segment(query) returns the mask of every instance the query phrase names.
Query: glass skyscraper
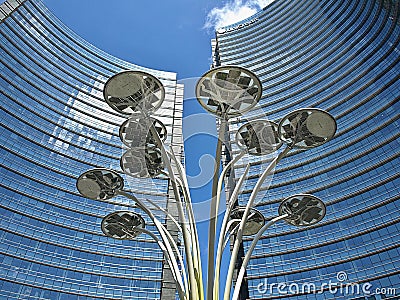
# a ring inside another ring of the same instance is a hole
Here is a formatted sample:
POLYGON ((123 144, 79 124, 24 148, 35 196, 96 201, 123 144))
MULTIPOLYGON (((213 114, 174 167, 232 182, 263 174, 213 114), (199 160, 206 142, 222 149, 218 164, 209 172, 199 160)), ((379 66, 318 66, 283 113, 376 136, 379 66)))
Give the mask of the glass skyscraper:
MULTIPOLYGON (((277 215, 279 203, 289 195, 308 193, 320 197, 327 205, 327 214, 323 221, 310 228, 294 228, 282 221, 266 231, 253 253, 242 289, 242 299, 380 299, 393 297, 393 288, 400 296, 400 191, 399 166, 400 56, 399 1, 357 0, 305 0, 299 1, 277 0, 246 20, 217 30, 213 57, 214 65, 238 65, 249 69, 258 75, 263 84, 263 95, 259 108, 229 123, 230 140, 234 141, 237 129, 246 121, 260 118, 277 121, 296 109, 314 107, 326 110, 336 118, 339 129, 334 139, 320 147, 305 151, 293 150, 278 165, 272 178, 265 184, 256 206, 269 219, 277 215), (329 290, 329 282, 348 286, 348 290, 329 290), (309 292, 307 285, 316 287, 317 293, 309 292), (364 286, 367 293, 356 292, 364 286)), ((245 188, 239 198, 239 205, 245 205, 260 173, 271 157, 262 157, 263 163, 253 160, 245 188)), ((240 160, 231 175, 230 187, 239 178, 250 158, 240 160)), ((234 156, 240 151, 236 143, 230 144, 234 156)), ((245 251, 253 240, 250 236, 243 243, 245 251)))
MULTIPOLYGON (((166 92, 164 103, 154 116, 163 122, 168 131, 167 144, 172 146, 179 158, 183 156, 182 127, 183 86, 177 83, 175 73, 144 68, 114 57, 91 45, 69 29, 48 10, 40 0, 9 0, 2 4, 0 9, 1 55, 1 110, 0 157, 1 165, 0 188, 0 299, 175 299, 175 284, 157 244, 149 237, 141 235, 134 241, 114 240, 103 235, 100 227, 103 216, 117 210, 134 210, 132 201, 119 197, 103 202, 87 199, 80 196, 76 188, 76 180, 83 172, 93 168, 109 168, 122 174, 119 160, 124 151, 118 135, 119 127, 126 118, 112 110, 104 101, 102 90, 106 80, 122 70, 136 70, 149 73, 161 80, 166 92)), ((142 200, 150 199, 165 208, 170 206, 169 182, 165 176, 153 179, 137 179, 125 177, 125 187, 142 200)), ((147 218, 148 230, 156 230, 147 218)), ((170 230, 179 238, 178 231, 171 226, 170 230)), ((162 215, 158 214, 162 221, 166 222, 162 215)))

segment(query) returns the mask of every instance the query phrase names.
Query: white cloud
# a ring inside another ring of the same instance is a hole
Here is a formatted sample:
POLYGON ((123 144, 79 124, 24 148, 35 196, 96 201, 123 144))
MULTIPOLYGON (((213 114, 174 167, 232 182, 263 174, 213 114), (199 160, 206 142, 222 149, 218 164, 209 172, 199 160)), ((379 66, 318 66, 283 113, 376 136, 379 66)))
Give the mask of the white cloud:
POLYGON ((256 5, 260 8, 258 9, 261 9, 265 7, 274 1, 275 0, 250 0, 252 1, 248 1, 254 4, 252 5, 256 5))
POLYGON ((204 28, 209 29, 217 29, 240 21, 249 17, 275 0, 230 0, 222 7, 215 7, 208 13, 204 27, 204 28))

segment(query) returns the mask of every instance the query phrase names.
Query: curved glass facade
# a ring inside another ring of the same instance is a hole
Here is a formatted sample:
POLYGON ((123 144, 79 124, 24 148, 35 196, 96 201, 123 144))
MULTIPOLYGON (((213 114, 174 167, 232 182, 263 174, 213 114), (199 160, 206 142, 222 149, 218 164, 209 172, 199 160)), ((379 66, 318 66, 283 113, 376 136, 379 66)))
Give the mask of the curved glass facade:
MULTIPOLYGON (((249 113, 244 118, 232 120, 229 125, 230 139, 234 141, 236 131, 246 120, 266 117, 272 121, 277 121, 293 110, 306 107, 317 107, 328 111, 337 119, 338 131, 334 139, 320 147, 306 151, 294 150, 279 163, 271 180, 265 187, 257 202, 257 207, 269 219, 277 215, 279 203, 286 197, 295 194, 310 193, 321 198, 327 205, 327 214, 322 222, 310 228, 294 228, 284 222, 278 223, 267 231, 257 245, 247 270, 247 280, 242 289, 248 289, 250 299, 375 299, 392 298, 394 291, 400 296, 400 219, 399 140, 400 52, 399 1, 355 0, 308 0, 300 1, 276 0, 260 12, 242 22, 217 31, 214 61, 218 65, 240 65, 256 73, 262 81, 264 90, 260 108, 249 113), (353 283, 354 290, 328 290, 330 282, 338 287, 353 283), (357 288, 369 285, 367 292, 357 292, 357 288), (307 291, 308 284, 318 293, 307 291)), ((239 199, 240 205, 246 203, 263 167, 269 158, 265 157, 262 165, 254 159, 246 185, 239 199)), ((250 158, 245 158, 235 168, 236 181, 250 158)), ((248 248, 253 239, 249 238, 244 242, 244 249, 248 248)), ((240 150, 232 141, 231 146, 234 154, 240 150)))
MULTIPOLYGON (((121 173, 119 160, 124 151, 118 135, 119 127, 126 118, 111 110, 103 99, 102 88, 109 77, 123 70, 138 70, 147 72, 159 78, 165 86, 166 96, 162 107, 155 113, 155 117, 164 123, 168 131, 167 143, 181 156, 183 147, 181 130, 183 87, 176 83, 176 74, 144 68, 116 58, 96 48, 78 36, 63 24, 38 0, 16 1, 10 0, 1 5, 1 61, 0 68, 1 100, 0 159, 1 165, 0 188, 0 299, 15 299, 169 299, 175 294, 173 281, 164 267, 164 258, 156 243, 149 236, 141 235, 134 241, 114 240, 103 235, 100 226, 103 216, 117 210, 135 210, 129 200, 119 197, 103 202, 87 199, 80 196, 76 188, 76 180, 80 174, 93 167, 106 167, 121 173)), ((168 180, 164 178, 138 180, 124 177, 126 188, 143 200, 150 199, 166 209, 170 205, 168 180)), ((155 231, 150 221, 146 218, 148 229, 155 231)))

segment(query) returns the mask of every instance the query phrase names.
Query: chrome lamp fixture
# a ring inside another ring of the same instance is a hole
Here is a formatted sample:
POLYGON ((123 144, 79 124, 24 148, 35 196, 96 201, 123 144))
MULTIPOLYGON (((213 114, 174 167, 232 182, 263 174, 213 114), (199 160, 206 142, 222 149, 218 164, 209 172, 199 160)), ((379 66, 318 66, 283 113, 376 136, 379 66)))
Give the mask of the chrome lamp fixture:
POLYGON ((167 136, 167 130, 163 123, 150 115, 162 105, 165 95, 165 90, 160 80, 150 74, 138 71, 124 71, 111 77, 104 86, 104 97, 107 104, 113 109, 129 118, 120 126, 119 134, 121 141, 128 148, 119 161, 124 174, 137 178, 152 178, 161 174, 169 177, 177 207, 178 219, 149 199, 140 200, 131 193, 124 190, 124 181, 117 171, 103 168, 97 168, 84 172, 77 180, 77 188, 81 195, 88 198, 103 201, 119 195, 129 198, 153 223, 159 235, 146 229, 144 217, 132 211, 115 211, 104 217, 100 228, 106 236, 117 239, 133 239, 142 234, 147 234, 156 241, 162 251, 175 279, 180 300, 219 299, 220 277, 220 269, 223 252, 232 235, 234 239, 224 292, 224 300, 230 299, 235 265, 243 236, 255 236, 246 254, 238 275, 233 293, 233 299, 237 299, 248 262, 257 242, 267 228, 281 219, 294 226, 311 226, 322 220, 326 212, 325 204, 315 196, 305 194, 295 195, 283 200, 279 208, 277 217, 267 221, 260 211, 254 208, 255 200, 263 183, 279 161, 293 148, 306 149, 317 147, 332 139, 336 131, 336 121, 328 112, 314 108, 304 108, 290 113, 277 123, 261 119, 248 122, 239 128, 236 134, 236 142, 241 151, 220 171, 221 157, 227 123, 229 118, 241 116, 256 106, 262 95, 262 84, 255 74, 244 68, 236 66, 224 66, 212 69, 203 75, 196 85, 196 97, 203 108, 220 119, 219 134, 216 151, 210 213, 208 253, 207 287, 205 296, 203 287, 200 248, 189 188, 184 168, 171 149, 167 149, 164 143, 167 136), (217 214, 222 192, 223 181, 228 171, 245 155, 263 156, 279 150, 283 144, 287 145, 270 163, 260 176, 252 191, 246 206, 234 207, 251 164, 248 164, 235 186, 227 205, 217 239, 217 214), (167 228, 154 214, 154 209, 161 211, 174 223, 182 234, 184 255, 181 255, 180 248, 167 228))

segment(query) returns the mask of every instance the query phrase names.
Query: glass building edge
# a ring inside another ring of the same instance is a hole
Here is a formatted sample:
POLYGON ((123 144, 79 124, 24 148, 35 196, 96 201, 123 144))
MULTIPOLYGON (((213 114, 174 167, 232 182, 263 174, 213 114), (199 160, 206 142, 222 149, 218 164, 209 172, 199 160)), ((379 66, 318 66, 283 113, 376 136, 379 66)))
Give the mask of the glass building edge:
MULTIPOLYGON (((139 236, 136 241, 119 241, 106 238, 99 229, 102 217, 115 210, 128 210, 132 203, 120 197, 103 202, 83 198, 78 193, 75 186, 77 176, 88 169, 95 167, 107 167, 120 172, 118 156, 124 152, 118 139, 118 126, 124 118, 111 111, 102 100, 101 89, 108 76, 126 69, 139 69, 160 77, 167 89, 165 104, 156 114, 170 130, 166 143, 171 144, 178 155, 184 155, 181 131, 183 85, 177 85, 175 73, 144 68, 114 57, 96 48, 80 38, 57 19, 39 0, 14 1, 10 0, 1 5, 1 46, 2 60, 1 67, 2 105, 1 150, 0 208, 2 215, 0 236, 1 240, 0 263, 0 297, 6 299, 93 299, 97 298, 150 299, 170 299, 163 294, 175 294, 175 286, 171 284, 171 277, 163 262, 163 256, 156 243, 145 236, 139 236), (94 124, 93 120, 97 120, 102 115, 100 124, 94 124)), ((128 189, 134 191, 138 198, 150 198, 160 205, 169 208, 170 193, 167 180, 161 177, 143 182, 126 176, 125 181, 128 189)), ((150 231, 156 230, 149 220, 145 218, 150 231)), ((163 221, 165 216, 157 214, 163 221)))
MULTIPOLYGON (((296 107, 317 107, 329 110, 338 120, 338 132, 335 139, 317 149, 305 151, 295 151, 277 166, 276 173, 258 198, 257 208, 261 210, 268 219, 276 215, 278 204, 284 197, 297 193, 311 192, 325 201, 328 206, 327 216, 320 225, 302 230, 293 229, 283 222, 277 224, 267 232, 257 245, 247 270, 247 276, 242 290, 248 289, 250 299, 379 299, 395 297, 394 288, 399 296, 400 277, 399 240, 397 232, 399 228, 399 178, 395 171, 398 163, 399 135, 398 108, 400 59, 399 36, 399 1, 301 1, 301 9, 294 9, 299 2, 276 0, 273 7, 268 7, 256 14, 258 21, 249 25, 254 16, 216 32, 216 39, 212 41, 213 55, 213 66, 226 65, 238 65, 247 67, 261 77, 264 87, 264 95, 261 101, 262 108, 230 122, 229 129, 233 156, 240 151, 234 141, 235 131, 247 120, 272 117, 274 121, 283 117, 291 107, 291 102, 296 103, 296 107), (337 276, 345 273, 348 278, 343 284, 371 283, 371 294, 331 293, 327 288, 320 293, 279 292, 275 286, 280 283, 293 286, 310 283, 318 287, 330 281, 340 283, 337 276), (299 24, 305 20, 293 15, 319 15, 319 27, 312 27, 315 21, 312 17, 293 32, 289 22, 279 27, 280 35, 274 34, 275 27, 271 26, 275 19, 292 20, 293 24, 299 24), (292 44, 299 34, 317 42, 318 34, 329 34, 329 38, 303 50, 299 47, 291 54, 292 44), (275 77, 283 88, 273 96, 273 114, 269 114, 270 101, 269 75, 271 70, 281 73, 275 77), (329 61, 333 62, 311 76, 312 68, 302 67, 302 57, 307 57, 308 62, 322 65, 329 61), (321 80, 330 72, 343 79, 337 80, 332 76, 330 82, 321 80), (331 56, 326 56, 319 49, 339 49, 343 52, 331 51, 331 56), (322 92, 325 99, 324 103, 318 101, 322 92), (387 294, 379 293, 379 288, 386 289, 387 294), (289 53, 291 59, 279 59, 289 53), (277 54, 272 55, 269 47, 273 47, 277 54), (291 70, 290 66, 296 64, 300 67, 291 70), (384 72, 378 73, 382 66, 386 68, 384 72), (242 49, 252 50, 246 54, 242 49), (346 41, 346 34, 352 33, 346 41), (286 99, 281 105, 279 99, 286 99)), ((244 205, 262 169, 257 163, 250 172, 243 194, 239 196, 239 204, 244 205)), ((239 162, 227 184, 231 189, 248 162, 255 159, 245 158, 239 162)), ((251 237, 244 241, 244 251, 251 245, 251 237)), ((247 299, 246 290, 241 299, 247 299)), ((269 161, 266 157, 262 166, 269 161)))

